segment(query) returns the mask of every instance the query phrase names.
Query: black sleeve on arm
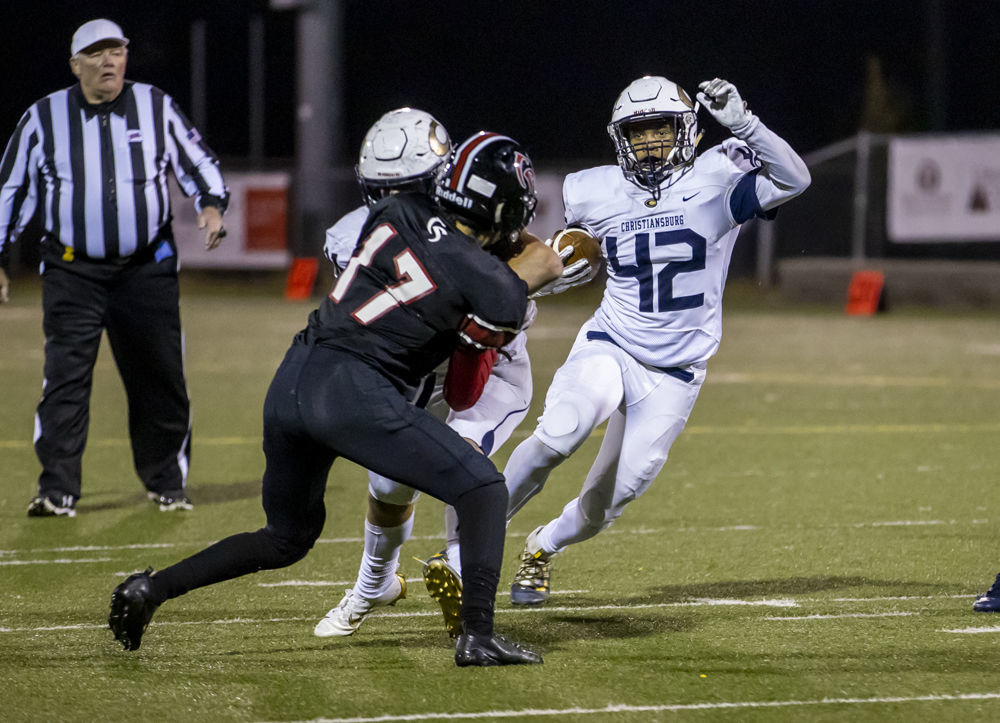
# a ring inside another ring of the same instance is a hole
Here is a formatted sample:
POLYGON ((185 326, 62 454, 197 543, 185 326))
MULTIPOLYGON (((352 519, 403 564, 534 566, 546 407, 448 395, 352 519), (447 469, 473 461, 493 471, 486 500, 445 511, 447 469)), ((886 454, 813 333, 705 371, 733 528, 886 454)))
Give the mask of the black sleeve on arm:
POLYGON ((471 313, 494 326, 512 329, 520 329, 524 321, 527 304, 527 284, 505 263, 483 251, 480 258, 468 268, 460 278, 463 280, 463 292, 471 307, 471 313))

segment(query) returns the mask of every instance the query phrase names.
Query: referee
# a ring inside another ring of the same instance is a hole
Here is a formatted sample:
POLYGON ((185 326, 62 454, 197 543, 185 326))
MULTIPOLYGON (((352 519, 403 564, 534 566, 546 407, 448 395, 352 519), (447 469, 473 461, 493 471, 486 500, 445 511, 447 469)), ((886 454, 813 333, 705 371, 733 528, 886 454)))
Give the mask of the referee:
MULTIPOLYGON (((206 249, 215 249, 225 234, 221 221, 229 196, 216 158, 170 96, 152 85, 124 80, 128 40, 117 23, 98 18, 79 27, 71 40, 70 68, 80 83, 51 94, 34 103, 21 118, 0 161, 0 255, 34 217, 43 231, 41 245, 45 350, 43 393, 35 417, 34 446, 42 467, 37 495, 28 505, 28 516, 74 516, 81 493, 81 462, 87 438, 92 375, 102 333, 106 331, 127 394, 129 430, 135 468, 153 503, 164 511, 192 508, 185 490, 191 443, 190 408, 183 368, 176 244, 172 235, 167 170, 170 166, 186 196, 194 196, 199 228, 206 232, 206 249)), ((8 278, 0 267, 0 301, 8 298, 8 278)))

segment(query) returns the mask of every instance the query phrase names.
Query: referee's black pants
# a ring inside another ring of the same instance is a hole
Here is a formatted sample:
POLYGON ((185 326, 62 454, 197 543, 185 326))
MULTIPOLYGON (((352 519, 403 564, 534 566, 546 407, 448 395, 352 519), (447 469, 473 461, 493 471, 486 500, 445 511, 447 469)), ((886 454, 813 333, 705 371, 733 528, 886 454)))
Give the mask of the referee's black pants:
POLYGON ((102 261, 74 258, 61 246, 45 244, 43 272, 43 326, 46 340, 43 391, 35 422, 35 450, 43 468, 39 478, 39 494, 81 496, 81 462, 87 440, 92 377, 102 333, 106 330, 128 401, 128 424, 135 470, 148 491, 160 493, 184 489, 190 455, 190 408, 183 368, 176 251, 172 243, 164 240, 126 260, 102 261))
POLYGON ((299 338, 291 347, 272 381, 264 405, 264 449, 266 461, 262 493, 267 525, 259 530, 231 536, 153 575, 154 590, 160 602, 194 589, 262 570, 288 566, 303 558, 317 541, 326 519, 324 495, 331 464, 341 455, 372 471, 412 487, 454 506, 458 515, 463 577, 462 617, 467 631, 492 635, 495 596, 503 554, 506 520, 507 492, 503 477, 490 460, 426 410, 412 406, 387 377, 349 353, 305 344, 299 338))

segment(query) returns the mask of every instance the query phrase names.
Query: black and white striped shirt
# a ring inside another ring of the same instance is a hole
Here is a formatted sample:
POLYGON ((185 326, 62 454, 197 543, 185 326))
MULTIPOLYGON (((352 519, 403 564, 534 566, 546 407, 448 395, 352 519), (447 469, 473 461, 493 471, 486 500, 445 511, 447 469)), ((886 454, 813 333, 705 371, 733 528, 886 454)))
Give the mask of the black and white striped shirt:
POLYGON ((218 166, 218 160, 170 96, 152 85, 127 81, 117 99, 97 106, 87 103, 78 84, 53 93, 33 104, 20 119, 0 163, 0 250, 19 235, 37 210, 44 233, 81 256, 93 259, 111 259, 131 256, 168 232, 171 215, 167 177, 169 165, 185 195, 194 196, 196 212, 211 204, 224 211, 230 196, 218 166))

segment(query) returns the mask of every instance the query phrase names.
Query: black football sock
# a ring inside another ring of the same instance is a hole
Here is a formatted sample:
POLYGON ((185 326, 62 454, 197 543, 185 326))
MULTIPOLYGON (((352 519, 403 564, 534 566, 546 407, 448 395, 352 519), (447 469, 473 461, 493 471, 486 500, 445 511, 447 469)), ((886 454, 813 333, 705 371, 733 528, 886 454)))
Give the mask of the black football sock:
POLYGON ((507 491, 503 482, 494 482, 465 493, 453 504, 458 516, 462 571, 462 616, 465 632, 473 634, 491 636, 493 632, 494 607, 500 568, 502 563, 505 532, 505 514, 507 503, 507 491))
POLYGON ((182 595, 194 589, 238 577, 265 569, 274 569, 290 565, 305 556, 309 548, 293 545, 274 536, 265 527, 252 533, 241 533, 228 537, 193 555, 171 566, 158 571, 151 578, 154 594, 160 602, 182 595))

